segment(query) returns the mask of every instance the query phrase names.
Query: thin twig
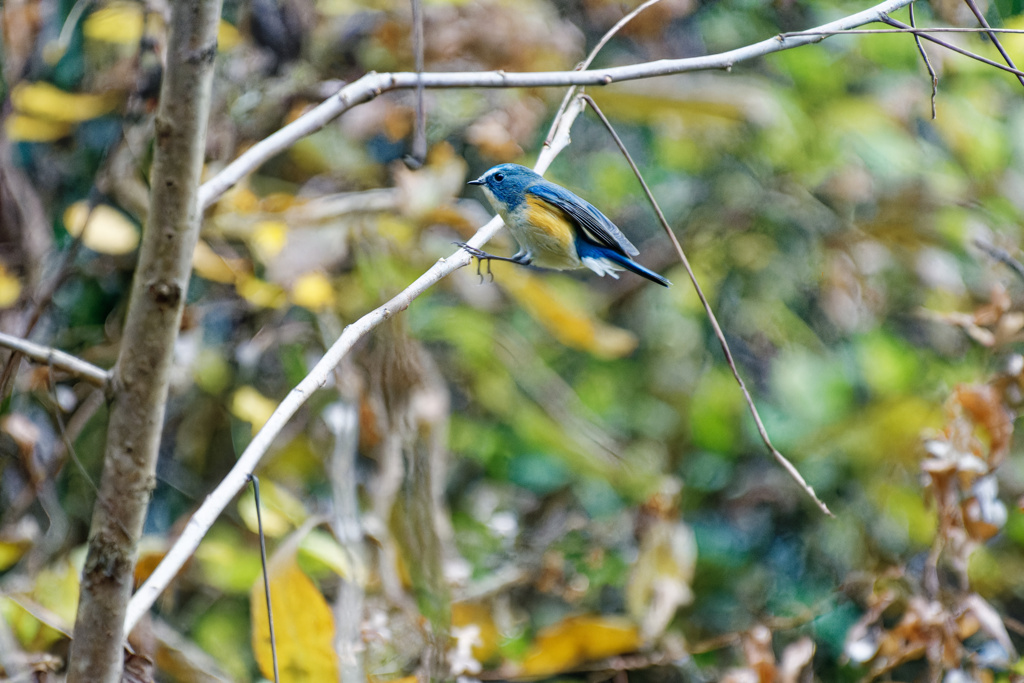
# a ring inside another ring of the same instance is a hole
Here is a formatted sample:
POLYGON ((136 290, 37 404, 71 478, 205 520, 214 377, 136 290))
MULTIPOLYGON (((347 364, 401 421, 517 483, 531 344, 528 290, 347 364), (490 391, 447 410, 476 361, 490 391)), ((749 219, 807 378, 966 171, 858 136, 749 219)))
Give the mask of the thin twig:
POLYGON ((1024 265, 1018 260, 1013 257, 1008 251, 979 238, 975 238, 972 243, 982 251, 995 260, 1002 263, 1013 271, 1020 279, 1024 280, 1024 265))
MULTIPOLYGON (((985 29, 988 36, 1009 66, 1015 68, 1015 64, 997 37, 996 33, 992 28, 976 4, 975 0, 964 0, 973 13, 981 26, 985 29)), ((1024 75, 1018 74, 1018 79, 1022 86, 1024 86, 1024 75)))
MULTIPOLYGON (((427 151, 426 126, 424 100, 424 91, 422 80, 416 86, 415 126, 411 152, 405 162, 412 168, 420 168, 425 162, 427 151)), ((424 69, 424 37, 422 0, 411 0, 412 14, 412 40, 415 59, 415 72, 421 76, 424 69)))
MULTIPOLYGON (((931 78, 931 117, 933 121, 937 118, 936 111, 936 106, 938 78, 934 70, 927 53, 922 44, 920 35, 915 33, 914 36, 915 43, 931 78)), ((911 25, 916 27, 916 22, 914 8, 914 4, 909 5, 909 16, 911 25)))
MULTIPOLYGON (((55 276, 51 279, 42 295, 34 298, 34 304, 31 311, 28 315, 28 321, 21 333, 26 337, 30 336, 59 288, 63 285, 72 272, 72 266, 83 244, 89 228, 89 222, 96 205, 94 198, 90 197, 89 208, 81 231, 74 239, 66 251, 55 276)), ((6 398, 8 389, 18 372, 23 354, 15 351, 9 358, 0 375, 0 400, 6 398)))
MULTIPOLYGON (((575 67, 577 71, 584 71, 589 67, 598 54, 618 31, 649 7, 655 4, 661 0, 647 0, 624 16, 609 29, 602 37, 588 55, 585 60, 575 67)), ((555 126, 571 100, 573 100, 579 88, 575 86, 568 89, 553 119, 553 123, 546 139, 545 144, 551 140, 555 132, 555 126)))
POLYGON ((601 110, 589 95, 582 93, 579 97, 593 109, 617 144, 638 179, 662 226, 672 242, 694 288, 703 306, 734 377, 737 382, 756 425, 762 441, 778 462, 826 515, 833 516, 825 503, 818 498, 813 489, 804 479, 794 465, 780 452, 774 447, 751 396, 736 365, 730 348, 709 302, 702 290, 687 257, 641 173, 621 139, 601 110))
POLYGON ((253 489, 257 522, 265 596, 268 619, 268 629, 275 683, 279 683, 280 679, 271 598, 270 584, 266 551, 265 535, 262 524, 261 511, 261 501, 258 477, 250 473, 248 479, 253 484, 253 489))
MULTIPOLYGON (((203 185, 200 190, 200 209, 207 208, 228 189, 265 162, 291 146, 296 141, 320 129, 339 115, 355 106, 369 101, 388 91, 417 88, 421 83, 423 88, 459 88, 566 87, 576 85, 607 85, 617 82, 714 69, 730 70, 735 64, 777 52, 819 42, 823 36, 812 35, 784 38, 777 35, 756 43, 714 55, 653 61, 618 67, 579 71, 511 73, 505 71, 426 73, 370 73, 343 87, 333 96, 250 148, 203 185)), ((887 14, 908 5, 913 0, 885 0, 875 6, 818 27, 816 31, 826 32, 852 28, 882 20, 887 14)))
POLYGON ((958 27, 921 27, 912 25, 905 28, 875 29, 847 29, 830 31, 812 30, 778 33, 779 38, 785 39, 793 37, 820 36, 826 37, 844 35, 898 34, 949 33, 991 33, 1024 34, 1024 29, 990 28, 958 27))
POLYGON ((43 363, 67 372, 78 378, 102 388, 106 388, 110 378, 109 372, 77 357, 59 350, 34 343, 24 339, 0 332, 0 347, 6 347, 36 362, 43 363))
POLYGON ((907 32, 912 33, 941 46, 958 53, 998 69, 1012 73, 1019 77, 1024 76, 1024 71, 1018 70, 1017 68, 1004 65, 930 35, 926 32, 917 30, 906 24, 887 15, 883 15, 880 20, 883 22, 895 27, 900 28, 907 32))
MULTIPOLYGON (((51 394, 54 406, 53 415, 59 431, 65 452, 76 466, 88 485, 98 497, 99 490, 78 456, 73 444, 72 437, 65 425, 60 404, 56 391, 56 382, 52 372, 53 366, 49 366, 48 371, 48 387, 51 394)), ((87 406, 95 405, 95 400, 87 401, 83 404, 87 406)), ((59 461, 53 475, 59 472, 60 466, 59 461)))

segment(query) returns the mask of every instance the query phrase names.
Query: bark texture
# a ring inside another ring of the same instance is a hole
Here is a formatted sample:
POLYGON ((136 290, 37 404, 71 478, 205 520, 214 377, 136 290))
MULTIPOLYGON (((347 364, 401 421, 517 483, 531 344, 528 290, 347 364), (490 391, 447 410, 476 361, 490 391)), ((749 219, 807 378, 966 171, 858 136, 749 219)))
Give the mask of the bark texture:
POLYGON ((122 677, 125 610, 132 590, 137 548, 155 478, 155 470, 168 390, 168 377, 184 304, 200 222, 197 197, 203 159, 221 0, 181 0, 172 3, 166 66, 155 127, 156 136, 148 223, 144 232, 128 310, 120 354, 113 375, 113 392, 106 449, 98 499, 95 505, 68 670, 68 683, 115 683, 122 677))

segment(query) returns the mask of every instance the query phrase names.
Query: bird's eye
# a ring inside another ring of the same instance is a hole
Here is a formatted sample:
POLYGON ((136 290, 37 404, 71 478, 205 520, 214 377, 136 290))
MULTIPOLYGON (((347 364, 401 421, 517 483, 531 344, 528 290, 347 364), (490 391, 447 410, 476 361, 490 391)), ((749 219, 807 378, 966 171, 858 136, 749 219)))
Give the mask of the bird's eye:
POLYGON ((503 180, 505 176, 503 173, 499 172, 500 173, 496 173, 493 177, 495 181, 499 182, 503 181, 503 180))

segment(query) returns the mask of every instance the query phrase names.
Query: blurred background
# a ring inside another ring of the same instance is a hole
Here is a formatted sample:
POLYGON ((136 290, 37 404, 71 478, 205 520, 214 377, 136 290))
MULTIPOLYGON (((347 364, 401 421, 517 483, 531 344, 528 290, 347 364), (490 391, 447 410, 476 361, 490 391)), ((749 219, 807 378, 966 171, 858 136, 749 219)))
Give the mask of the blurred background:
MULTIPOLYGON (((1024 271, 1017 262, 1024 198, 1024 88, 1015 76, 925 42, 939 85, 932 118, 931 79, 909 35, 849 35, 712 72, 656 78, 589 90, 632 152, 697 272, 776 447, 791 459, 836 516, 825 517, 777 464, 763 445, 702 308, 629 167, 593 113, 584 112, 547 176, 597 204, 640 249, 639 261, 674 281, 668 291, 625 272, 619 280, 493 264, 493 281, 465 267, 420 296, 405 313, 367 337, 283 433, 260 467, 272 550, 303 528, 296 565, 313 590, 296 601, 332 601, 354 574, 352 558, 315 519, 338 505, 330 474, 338 440, 328 412, 338 402, 358 410, 357 491, 367 530, 365 670, 376 681, 412 675, 432 628, 455 624, 463 676, 701 681, 1008 680, 1024 669, 1015 650, 1024 642, 1024 472, 1015 457, 1013 422, 1021 398, 1024 271), (415 515, 434 518, 432 561, 402 539, 415 515)), ((428 156, 417 171, 406 164, 415 125, 415 93, 390 92, 359 106, 260 167, 207 211, 183 322, 158 474, 138 576, 143 578, 279 402, 346 325, 390 299, 491 216, 480 191, 464 184, 498 162, 534 164, 563 89, 425 91, 428 156)), ((111 367, 115 358, 145 211, 153 116, 159 90, 166 7, 153 3, 8 0, 3 4, 3 132, 0 138, 0 329, 111 367)), ((0 425, 0 650, 22 654, 33 672, 59 671, 75 609, 77 578, 105 445, 105 403, 99 390, 48 368, 23 362, 4 371, 0 425)), ((226 0, 207 145, 207 178, 253 144, 368 71, 412 71, 411 7, 397 0, 226 0)), ((158 664, 167 680, 196 680, 195 668, 238 681, 260 678, 248 596, 261 571, 250 497, 244 496, 222 518, 154 611, 158 664)), ((603 0, 431 0, 423 5, 426 70, 571 70, 633 5, 603 0)), ((868 6, 827 0, 662 0, 629 23, 595 59, 595 67, 710 54, 820 24, 868 6)), ((915 8, 921 26, 977 26, 967 3, 938 1, 915 8)), ((1020 0, 1000 0, 979 8, 994 26, 1023 28, 1020 0)), ((1000 62, 991 40, 978 34, 941 34, 941 38, 1000 62)), ((1001 36, 1008 53, 1024 62, 1020 35, 1001 36)), ((510 255, 516 247, 504 232, 487 250, 510 255)))

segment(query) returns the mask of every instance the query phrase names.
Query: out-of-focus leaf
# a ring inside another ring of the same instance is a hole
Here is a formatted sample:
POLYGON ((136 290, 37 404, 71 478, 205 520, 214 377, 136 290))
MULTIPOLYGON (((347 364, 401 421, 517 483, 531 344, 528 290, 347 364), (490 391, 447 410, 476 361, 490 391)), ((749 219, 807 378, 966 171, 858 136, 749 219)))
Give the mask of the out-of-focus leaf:
POLYGON ((274 220, 265 220, 256 225, 249 237, 248 243, 255 256, 261 261, 265 262, 277 255, 284 247, 287 241, 289 228, 287 224, 282 221, 274 220))
MULTIPOLYGON (((137 46, 143 35, 144 23, 144 7, 138 3, 130 2, 112 2, 91 13, 84 21, 82 27, 84 36, 89 40, 137 46)), ((151 16, 157 17, 157 13, 151 13, 151 16)))
POLYGON ((350 555, 332 535, 318 529, 313 529, 303 539, 299 550, 301 559, 309 558, 326 567, 342 578, 351 581, 355 581, 361 584, 366 580, 364 568, 358 568, 354 566, 350 555))
POLYGON ((450 202, 463 191, 467 170, 467 164, 463 158, 456 155, 450 144, 443 143, 433 146, 428 155, 425 166, 415 171, 411 170, 403 165, 395 165, 394 170, 394 181, 399 194, 399 206, 404 215, 414 218, 422 218, 441 206, 450 202))
POLYGON ((231 369, 227 361, 219 350, 211 348, 204 348, 200 352, 193 366, 193 376, 197 386, 210 394, 218 395, 228 387, 232 376, 231 369))
POLYGON ((139 541, 139 549, 134 574, 136 585, 141 585, 155 569, 165 555, 168 547, 167 539, 159 536, 146 535, 139 541))
MULTIPOLYGON (((162 27, 163 21, 160 12, 146 11, 145 6, 132 2, 111 2, 91 13, 83 22, 83 35, 89 40, 127 46, 137 46, 145 32, 152 34, 162 27)), ((234 48, 241 42, 241 37, 236 27, 222 20, 218 28, 218 50, 222 51, 234 48)))
POLYGON ((30 520, 26 519, 18 524, 10 525, 0 537, 0 572, 15 564, 38 539, 40 532, 38 525, 30 520))
POLYGON ((13 113, 5 119, 5 133, 9 140, 16 142, 51 142, 59 140, 70 135, 73 129, 72 125, 68 123, 39 118, 17 113, 13 113))
POLYGON ((228 51, 238 46, 242 42, 242 38, 237 28, 226 21, 221 20, 218 27, 217 43, 218 51, 228 51))
POLYGON ((283 288, 276 284, 267 282, 255 276, 245 274, 238 277, 236 283, 236 289, 239 295, 247 301, 255 306, 263 308, 279 308, 287 304, 287 294, 283 288))
POLYGON ((35 578, 32 596, 37 603, 55 615, 62 622, 53 626, 67 630, 74 623, 77 609, 79 593, 79 578, 80 570, 71 563, 68 559, 64 558, 42 569, 35 578))
POLYGON ((294 304, 313 311, 321 311, 333 309, 336 304, 336 294, 330 281, 322 272, 310 272, 299 277, 292 287, 291 297, 294 304))
MULTIPOLYGON (((338 680, 338 664, 334 649, 335 626, 331 610, 322 594, 296 563, 293 546, 286 544, 275 555, 269 563, 268 570, 279 670, 286 673, 288 681, 316 683, 338 680)), ((250 594, 250 605, 252 621, 252 647, 261 671, 266 678, 274 678, 266 602, 262 579, 253 584, 250 594)))
POLYGON ((470 602, 460 602, 452 605, 452 627, 466 627, 472 625, 478 628, 477 634, 479 641, 472 649, 472 655, 478 661, 485 664, 491 661, 497 656, 500 643, 500 635, 490 608, 486 603, 470 602))
POLYGON ((899 531, 918 547, 925 547, 932 542, 936 529, 935 513, 928 508, 926 502, 916 488, 898 486, 891 482, 883 480, 869 493, 876 504, 896 525, 895 529, 882 527, 875 530, 877 540, 885 544, 891 544, 888 531, 899 531))
POLYGON ((641 640, 638 628, 632 621, 619 617, 610 617, 586 615, 568 618, 543 630, 538 634, 521 666, 519 675, 544 677, 567 671, 583 663, 634 651, 640 647, 641 640))
POLYGON ((203 581, 218 590, 231 595, 238 595, 247 593, 261 572, 261 562, 259 550, 243 537, 244 533, 237 528, 226 529, 221 527, 215 527, 196 551, 195 558, 202 570, 203 581))
MULTIPOLYGON (((303 502, 286 489, 272 482, 261 478, 260 486, 262 523, 265 535, 272 538, 282 536, 290 530, 300 525, 309 515, 303 502)), ((258 533, 258 526, 254 495, 242 495, 238 504, 239 514, 251 532, 258 533)))
POLYGON ((691 604, 694 596, 691 586, 693 581, 697 558, 697 546, 693 530, 682 522, 664 519, 656 521, 647 528, 640 542, 639 554, 632 570, 626 589, 626 599, 630 613, 641 625, 642 634, 645 640, 658 637, 666 628, 679 608, 691 604))
POLYGON ((140 235, 134 223, 124 214, 113 207, 105 204, 98 204, 90 210, 88 202, 80 201, 74 203, 65 210, 63 218, 65 227, 70 234, 77 237, 81 236, 85 246, 96 252, 113 255, 123 255, 131 252, 138 246, 140 235))
POLYGON ((23 605, 14 597, 0 597, 0 618, 4 619, 8 627, 18 641, 27 649, 37 651, 45 650, 57 642, 67 638, 71 628, 71 623, 50 623, 61 620, 51 613, 41 614, 41 610, 34 605, 29 606, 23 605))
POLYGON ((800 683, 800 681, 807 680, 804 675, 813 664, 813 659, 816 648, 814 641, 805 636, 784 648, 778 668, 779 683, 800 683))
POLYGON ((40 81, 32 83, 20 83, 11 90, 11 98, 14 109, 22 114, 61 123, 72 124, 96 118, 111 112, 121 99, 119 95, 100 95, 84 93, 69 93, 47 82, 40 81))
POLYGON ((233 396, 230 409, 232 414, 239 419, 251 423, 253 435, 262 428, 277 406, 276 402, 264 396, 252 386, 246 385, 236 390, 233 396))
POLYGON ((197 243, 193 255, 193 267, 196 273, 205 279, 224 284, 234 283, 239 273, 245 271, 244 263, 237 259, 228 260, 216 253, 204 240, 200 239, 197 243))
POLYGON ((637 338, 632 332, 606 324, 579 306, 572 303, 539 277, 511 264, 492 263, 495 279, 506 291, 555 337, 565 345, 589 352, 601 358, 619 358, 632 352, 638 343, 637 338))

